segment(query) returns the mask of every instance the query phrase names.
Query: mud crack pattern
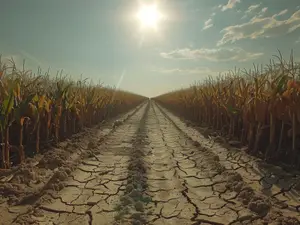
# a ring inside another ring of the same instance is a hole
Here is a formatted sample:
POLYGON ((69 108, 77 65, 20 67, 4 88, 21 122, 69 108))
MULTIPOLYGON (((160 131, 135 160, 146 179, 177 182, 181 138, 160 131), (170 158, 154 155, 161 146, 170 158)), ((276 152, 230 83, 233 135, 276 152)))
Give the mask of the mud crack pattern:
POLYGON ((98 149, 100 153, 83 160, 73 172, 69 174, 62 190, 50 192, 43 196, 39 204, 32 206, 31 212, 21 213, 15 224, 39 224, 78 224, 82 225, 143 224, 163 225, 172 224, 182 225, 187 224, 287 224, 299 224, 299 212, 300 200, 296 182, 298 178, 295 174, 284 173, 279 175, 260 173, 253 174, 249 165, 256 165, 254 159, 247 159, 242 156, 236 157, 235 151, 224 150, 216 145, 212 147, 210 142, 202 136, 189 128, 178 118, 152 101, 138 110, 132 117, 122 124, 100 144, 92 147, 98 149), (257 184, 278 185, 278 191, 259 189, 257 184))

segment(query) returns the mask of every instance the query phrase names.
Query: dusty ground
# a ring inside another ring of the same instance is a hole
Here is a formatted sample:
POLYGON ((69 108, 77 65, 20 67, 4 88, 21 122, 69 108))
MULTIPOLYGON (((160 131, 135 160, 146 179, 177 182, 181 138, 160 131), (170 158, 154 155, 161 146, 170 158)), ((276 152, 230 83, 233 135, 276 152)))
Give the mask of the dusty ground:
POLYGON ((30 162, 17 169, 11 174, 4 174, 0 186, 0 208, 1 214, 0 224, 78 224, 82 225, 141 224, 182 224, 300 224, 300 176, 295 172, 286 172, 275 166, 267 165, 235 148, 224 148, 212 140, 207 138, 166 110, 152 102, 141 107, 131 114, 123 116, 122 122, 113 123, 119 125, 114 129, 91 129, 67 142, 62 143, 60 148, 43 156, 37 157, 30 162))

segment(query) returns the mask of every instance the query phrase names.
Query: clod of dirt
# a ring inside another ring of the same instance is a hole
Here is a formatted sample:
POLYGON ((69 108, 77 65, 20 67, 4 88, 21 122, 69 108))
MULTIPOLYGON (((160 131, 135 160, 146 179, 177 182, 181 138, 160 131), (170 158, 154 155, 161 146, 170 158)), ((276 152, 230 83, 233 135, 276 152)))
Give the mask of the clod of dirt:
POLYGON ((79 148, 79 144, 75 142, 71 142, 73 143, 70 143, 70 147, 74 149, 78 149, 79 148))
POLYGON ((58 191, 62 190, 65 186, 63 183, 59 182, 58 184, 57 182, 56 189, 58 191))
POLYGON ((45 184, 45 189, 50 189, 58 191, 64 188, 64 184, 60 181, 63 181, 67 179, 69 174, 71 173, 71 169, 70 168, 62 167, 58 169, 57 169, 54 173, 50 180, 48 182, 46 186, 45 184))
POLYGON ((153 199, 149 196, 145 196, 143 199, 143 202, 148 203, 150 203, 152 200, 153 199))
POLYGON ((123 205, 127 205, 132 204, 133 200, 128 196, 122 196, 121 199, 120 199, 123 205))
POLYGON ((252 211, 260 215, 265 216, 268 212, 270 208, 270 203, 266 201, 266 200, 261 197, 257 196, 254 196, 250 201, 248 205, 248 208, 252 211))
POLYGON ((57 171, 56 171, 53 176, 52 179, 59 179, 57 180, 61 181, 65 180, 68 176, 68 175, 64 169, 62 169, 57 171))
POLYGON ((240 181, 243 181, 242 177, 239 173, 233 172, 229 172, 226 174, 228 179, 227 178, 228 182, 240 181))
POLYGON ((148 183, 146 182, 142 182, 141 187, 143 189, 147 189, 148 187, 148 183))
POLYGON ((142 193, 139 191, 135 189, 131 191, 129 195, 130 197, 134 198, 138 198, 142 197, 142 193))
POLYGON ((201 146, 199 142, 195 141, 194 140, 193 144, 196 148, 197 147, 201 146))
POLYGON ((23 193, 24 191, 23 187, 21 185, 12 183, 0 183, 0 194, 3 196, 15 195, 17 196, 23 193))
POLYGON ((134 186, 131 184, 130 184, 126 186, 126 192, 129 193, 134 189, 134 186))
POLYGON ((53 190, 58 191, 62 190, 64 188, 64 184, 58 181, 57 183, 52 183, 48 184, 48 188, 53 190))
POLYGON ((113 124, 113 128, 115 128, 121 125, 123 122, 119 120, 116 120, 113 124))
POLYGON ((131 217, 136 220, 140 220, 139 221, 143 219, 143 214, 140 212, 135 212, 137 213, 133 213, 131 217))
POLYGON ((136 207, 134 208, 138 211, 143 212, 144 211, 144 207, 142 202, 141 201, 137 201, 134 206, 136 207))
POLYGON ((72 170, 70 168, 64 167, 61 169, 65 171, 64 172, 68 174, 69 176, 72 172, 72 170))
POLYGON ((96 146, 95 142, 91 141, 87 144, 89 145, 86 147, 90 150, 91 149, 97 148, 97 144, 96 146))
POLYGON ((16 224, 23 224, 21 225, 26 224, 34 224, 36 221, 28 214, 29 215, 24 215, 21 217, 16 219, 16 224))
POLYGON ((38 166, 53 170, 54 169, 62 166, 66 164, 67 160, 66 152, 61 151, 57 150, 58 151, 48 152, 44 155, 44 156, 39 162, 38 166))
POLYGON ((104 137, 100 137, 98 141, 98 143, 100 143, 104 141, 106 139, 104 137))
POLYGON ((145 154, 141 149, 137 149, 134 153, 135 157, 140 158, 145 154))
POLYGON ((241 191, 241 190, 243 187, 244 183, 242 178, 240 174, 238 173, 232 172, 228 172, 227 175, 227 182, 225 186, 230 190, 236 191, 237 192, 241 191))
MULTIPOLYGON (((214 168, 217 172, 219 174, 223 173, 226 169, 224 166, 219 163, 218 164, 215 160, 214 162, 215 164, 215 168, 214 168)), ((213 164, 212 162, 211 164, 213 164)))
POLYGON ((29 183, 36 180, 37 178, 37 176, 35 172, 34 172, 32 167, 28 166, 22 165, 19 169, 15 175, 15 180, 16 182, 21 184, 23 183, 27 185, 31 184, 29 183))
POLYGON ((236 181, 232 183, 232 189, 237 192, 241 191, 243 187, 244 183, 242 181, 238 182, 236 181))
POLYGON ((143 161, 139 158, 137 159, 132 161, 130 165, 128 167, 129 170, 132 171, 139 171, 139 173, 145 173, 146 171, 145 166, 144 168, 143 161))
POLYGON ((119 211, 115 216, 115 220, 122 220, 122 219, 125 215, 129 213, 129 208, 128 207, 124 207, 124 208, 117 210, 119 211))
POLYGON ((284 216, 282 212, 271 212, 263 219, 264 223, 264 224, 279 225, 299 225, 300 223, 300 221, 296 218, 294 217, 284 216))
POLYGON ((132 223, 132 225, 142 225, 142 223, 138 220, 133 220, 132 223))
POLYGON ((238 197, 242 202, 243 204, 248 205, 248 204, 253 197, 254 196, 254 192, 252 188, 248 187, 244 187, 240 193, 239 193, 238 197))
POLYGON ((117 221, 122 219, 122 215, 123 216, 121 213, 117 213, 119 214, 116 214, 114 218, 116 219, 114 220, 118 220, 117 221))

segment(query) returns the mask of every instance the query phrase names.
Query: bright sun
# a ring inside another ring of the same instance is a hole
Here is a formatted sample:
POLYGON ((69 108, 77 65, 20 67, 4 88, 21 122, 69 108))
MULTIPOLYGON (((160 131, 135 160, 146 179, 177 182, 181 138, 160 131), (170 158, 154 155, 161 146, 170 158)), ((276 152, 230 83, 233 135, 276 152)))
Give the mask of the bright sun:
POLYGON ((137 14, 137 18, 140 22, 141 26, 144 28, 150 28, 157 29, 158 24, 159 22, 162 18, 162 14, 158 11, 157 6, 157 5, 145 5, 141 6, 137 14))

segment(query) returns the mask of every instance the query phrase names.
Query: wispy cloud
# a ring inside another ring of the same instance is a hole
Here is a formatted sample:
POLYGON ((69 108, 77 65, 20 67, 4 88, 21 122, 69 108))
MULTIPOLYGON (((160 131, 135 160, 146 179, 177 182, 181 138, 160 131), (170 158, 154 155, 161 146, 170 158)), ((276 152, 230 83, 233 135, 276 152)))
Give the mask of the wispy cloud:
POLYGON ((253 5, 252 5, 248 7, 248 9, 244 12, 246 13, 250 13, 254 11, 255 10, 260 7, 261 3, 253 5))
POLYGON ((252 6, 251 4, 245 12, 244 11, 244 16, 241 18, 244 19, 253 14, 256 10, 257 9, 261 6, 261 3, 253 5, 252 6))
POLYGON ((233 43, 236 41, 243 39, 255 39, 263 37, 268 38, 274 37, 282 35, 293 32, 300 27, 300 9, 293 14, 286 20, 278 20, 278 17, 287 13, 287 10, 283 10, 280 12, 270 17, 265 17, 261 18, 257 17, 252 18, 249 22, 237 25, 226 27, 220 32, 224 34, 222 38, 217 44, 219 46, 229 42, 233 43))
POLYGON ((289 11, 286 9, 285 9, 281 11, 275 16, 280 16, 285 14, 289 11))
POLYGON ((209 68, 205 67, 199 67, 195 68, 190 68, 186 69, 176 68, 169 69, 161 68, 152 70, 155 72, 167 74, 180 74, 184 75, 195 74, 203 74, 207 76, 210 75, 218 74, 219 73, 218 71, 214 71, 209 68))
POLYGON ((217 13, 213 12, 210 17, 209 19, 204 22, 204 26, 202 30, 205 30, 210 28, 214 25, 213 22, 213 18, 216 14, 217 13))
POLYGON ((268 7, 263 7, 265 8, 262 8, 261 12, 264 13, 267 11, 268 7))
POLYGON ((170 52, 166 53, 160 53, 160 54, 163 58, 170 59, 195 60, 202 59, 204 59, 211 61, 217 62, 220 61, 237 61, 241 62, 255 59, 263 55, 263 53, 257 52, 258 53, 248 52, 241 48, 234 47, 232 48, 220 48, 206 49, 208 48, 192 49, 194 50, 187 48, 174 50, 170 52))
POLYGON ((209 19, 206 21, 205 21, 203 29, 204 30, 211 28, 213 26, 212 19, 211 17, 210 19, 209 19))
POLYGON ((262 18, 268 9, 268 7, 265 7, 261 9, 261 11, 256 14, 252 19, 257 18, 262 18))
POLYGON ((228 3, 225 5, 219 5, 219 9, 220 7, 222 11, 226 11, 225 10, 234 8, 237 3, 240 3, 241 0, 228 0, 228 3))

